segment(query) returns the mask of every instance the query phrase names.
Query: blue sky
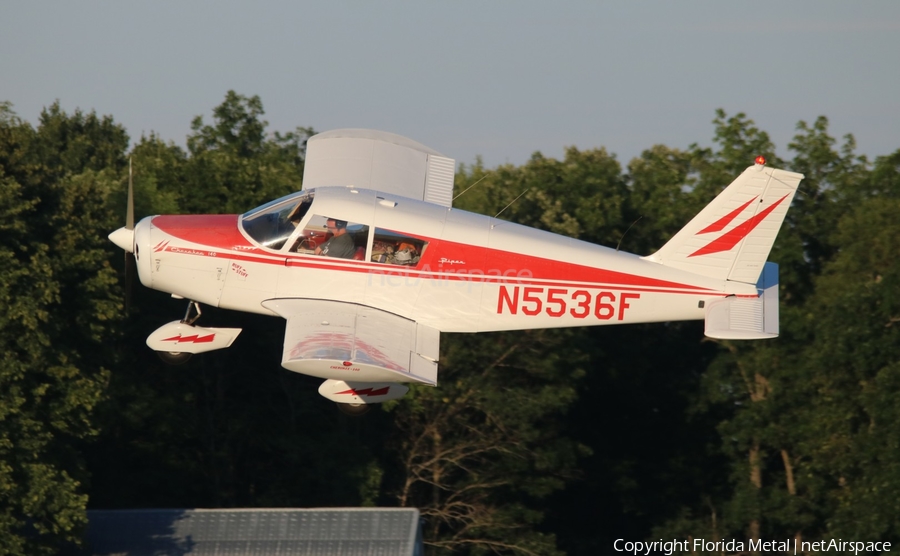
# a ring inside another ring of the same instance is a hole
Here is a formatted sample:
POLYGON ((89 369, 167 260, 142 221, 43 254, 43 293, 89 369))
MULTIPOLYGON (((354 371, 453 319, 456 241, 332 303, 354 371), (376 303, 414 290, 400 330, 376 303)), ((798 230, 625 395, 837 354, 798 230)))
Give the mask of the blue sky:
POLYGON ((64 108, 111 114, 135 139, 150 131, 183 146, 194 115, 209 118, 228 90, 261 97, 271 130, 287 131, 303 125, 322 131, 344 127, 376 128, 404 135, 469 165, 482 155, 486 166, 524 163, 534 151, 561 158, 565 146, 608 148, 624 163, 655 143, 685 149, 690 143, 711 144, 715 108, 745 113, 773 138, 781 156, 790 156, 787 146, 798 122, 828 116, 834 137, 854 133, 860 154, 881 155, 900 149, 900 2, 818 0, 737 2, 579 2, 495 1, 415 2, 163 1, 151 2, 3 2, 0 6, 0 100, 10 100, 19 116, 35 124, 41 109, 58 98, 64 108))

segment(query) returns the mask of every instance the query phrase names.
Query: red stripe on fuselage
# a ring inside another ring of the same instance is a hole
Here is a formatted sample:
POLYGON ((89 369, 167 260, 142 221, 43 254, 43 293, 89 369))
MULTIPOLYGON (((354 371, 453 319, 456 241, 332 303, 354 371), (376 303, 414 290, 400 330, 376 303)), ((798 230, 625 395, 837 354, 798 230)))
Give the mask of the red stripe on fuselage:
MULTIPOLYGON (((296 253, 279 253, 257 247, 248 241, 238 228, 239 215, 155 216, 151 223, 163 232, 182 240, 222 251, 217 255, 240 261, 346 272, 358 272, 411 278, 544 285, 564 285, 572 287, 599 287, 639 291, 681 293, 705 293, 713 290, 692 285, 506 251, 480 246, 424 237, 406 232, 400 232, 429 242, 415 268, 359 261, 326 258, 296 253)), ((170 245, 164 249, 170 251, 193 248, 170 245)), ((185 254, 210 256, 200 251, 191 252, 185 254)))
POLYGON ((248 252, 268 253, 249 242, 238 228, 239 215, 165 215, 155 216, 152 220, 152 225, 171 236, 212 248, 223 249, 227 251, 236 250, 248 252))

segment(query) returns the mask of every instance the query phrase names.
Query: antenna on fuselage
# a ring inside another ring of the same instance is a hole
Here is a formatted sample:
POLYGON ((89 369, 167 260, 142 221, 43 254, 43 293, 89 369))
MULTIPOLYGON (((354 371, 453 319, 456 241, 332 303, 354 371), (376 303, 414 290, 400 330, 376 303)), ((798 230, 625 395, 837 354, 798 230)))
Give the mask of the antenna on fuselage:
POLYGON ((528 188, 517 196, 516 198, 497 213, 494 217, 495 220, 502 212, 503 212, 513 204, 526 193, 532 188, 528 188))
POLYGON ((641 215, 630 225, 622 235, 617 245, 616 249, 617 253, 620 249, 621 244, 624 239, 625 236, 630 230, 643 216, 641 215))
POLYGON ((462 195, 477 185, 487 177, 490 173, 491 172, 487 172, 473 184, 457 195, 451 200, 451 205, 453 201, 454 201, 462 195))

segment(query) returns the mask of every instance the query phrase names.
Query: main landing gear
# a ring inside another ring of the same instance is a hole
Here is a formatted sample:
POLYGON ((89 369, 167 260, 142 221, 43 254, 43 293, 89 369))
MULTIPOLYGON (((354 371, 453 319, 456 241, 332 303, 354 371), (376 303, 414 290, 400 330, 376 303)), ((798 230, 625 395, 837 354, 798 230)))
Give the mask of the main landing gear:
POLYGON ((167 364, 175 366, 176 365, 180 365, 186 363, 191 358, 193 354, 184 352, 170 352, 156 351, 157 354, 160 359, 167 364))
POLYGON ((357 404, 341 403, 335 402, 340 412, 349 416, 360 416, 366 414, 371 410, 372 406, 371 404, 357 404))

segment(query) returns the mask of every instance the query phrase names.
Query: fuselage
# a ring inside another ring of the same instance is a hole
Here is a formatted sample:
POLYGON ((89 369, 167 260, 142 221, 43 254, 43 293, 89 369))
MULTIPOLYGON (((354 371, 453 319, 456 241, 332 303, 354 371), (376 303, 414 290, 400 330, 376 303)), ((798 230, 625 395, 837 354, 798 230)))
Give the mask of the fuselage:
POLYGON ((704 319, 704 302, 731 295, 757 297, 754 285, 713 279, 673 268, 630 254, 490 217, 384 193, 350 187, 324 187, 290 196, 244 215, 158 216, 144 218, 134 230, 140 280, 148 287, 217 307, 272 315, 261 303, 274 298, 303 298, 358 303, 393 313, 445 332, 473 332, 704 319), (315 223, 327 219, 348 222, 359 254, 353 259, 340 259, 314 254, 315 247, 331 238, 331 230, 315 223), (284 228, 281 242, 260 241, 258 219, 293 214, 303 201, 305 214, 295 227, 284 228), (414 254, 401 258, 401 249, 414 254))

